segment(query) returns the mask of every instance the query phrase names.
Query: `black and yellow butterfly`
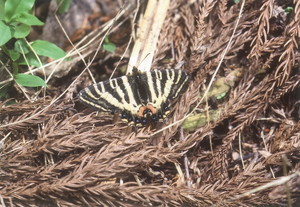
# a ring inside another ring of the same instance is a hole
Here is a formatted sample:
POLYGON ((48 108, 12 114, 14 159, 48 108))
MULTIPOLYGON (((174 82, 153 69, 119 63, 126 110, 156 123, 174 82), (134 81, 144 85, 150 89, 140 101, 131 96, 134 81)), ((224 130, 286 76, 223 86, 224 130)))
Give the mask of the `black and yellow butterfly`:
POLYGON ((141 72, 136 69, 134 69, 132 74, 97 83, 89 86, 79 92, 79 99, 86 104, 102 111, 108 111, 114 113, 120 113, 121 119, 132 125, 139 127, 145 126, 151 122, 156 122, 165 118, 170 111, 170 106, 174 99, 175 99, 186 90, 190 79, 188 73, 181 70, 168 69, 162 70, 155 70, 147 72, 141 72))

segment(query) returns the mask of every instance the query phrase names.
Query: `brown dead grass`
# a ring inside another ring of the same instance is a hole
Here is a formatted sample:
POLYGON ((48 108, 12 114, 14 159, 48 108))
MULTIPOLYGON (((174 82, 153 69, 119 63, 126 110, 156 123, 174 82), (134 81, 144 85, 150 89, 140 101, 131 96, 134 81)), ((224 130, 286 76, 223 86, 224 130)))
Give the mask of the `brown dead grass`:
MULTIPOLYGON (((258 1, 250 0, 246 2, 235 33, 233 32, 241 6, 225 0, 215 1, 193 1, 188 2, 177 0, 172 2, 161 33, 153 65, 157 68, 175 67, 177 63, 184 62, 183 68, 191 73, 193 79, 188 90, 177 103, 172 114, 165 122, 164 127, 182 118, 199 103, 200 96, 223 57, 224 59, 218 72, 218 77, 224 76, 231 70, 237 68, 243 72, 241 79, 232 86, 226 97, 216 103, 221 112, 219 117, 202 127, 182 132, 180 121, 159 133, 154 132, 162 128, 132 130, 122 123, 112 124, 112 115, 91 113, 87 110, 83 111, 76 99, 68 100, 70 96, 76 97, 76 87, 83 88, 77 80, 66 96, 53 103, 54 97, 41 98, 33 103, 20 100, 17 104, 6 106, 5 102, 0 103, 0 134, 1 138, 0 183, 0 199, 2 206, 235 206, 280 205, 297 206, 300 202, 300 165, 299 74, 300 1, 276 1, 272 0, 258 1), (223 52, 233 34, 233 40, 225 57, 223 52), (294 8, 289 15, 281 10, 289 6, 294 8), (273 184, 272 182, 285 177, 286 181, 273 184)), ((132 13, 124 12, 124 19, 129 18, 132 13)), ((201 104, 198 110, 203 110, 206 104, 201 104)), ((103 61, 99 67, 108 68, 103 61)), ((84 78, 78 77, 80 81, 87 82, 84 78)), ((116 59, 109 57, 116 64, 116 59)))

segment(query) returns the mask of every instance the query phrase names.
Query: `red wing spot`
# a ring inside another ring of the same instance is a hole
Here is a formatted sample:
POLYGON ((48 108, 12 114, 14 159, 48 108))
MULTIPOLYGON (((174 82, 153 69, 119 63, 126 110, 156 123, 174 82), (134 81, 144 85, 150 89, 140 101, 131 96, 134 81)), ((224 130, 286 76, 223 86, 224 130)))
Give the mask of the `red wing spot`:
POLYGON ((136 114, 140 117, 143 117, 143 113, 147 108, 147 106, 141 106, 139 109, 138 113, 136 114))
POLYGON ((153 113, 151 114, 156 114, 158 112, 156 108, 149 104, 148 106, 147 104, 147 108, 153 113))
POLYGON ((152 114, 157 114, 158 110, 156 108, 149 104, 150 105, 145 106, 141 106, 139 109, 138 113, 136 114, 140 117, 144 117, 144 111, 148 109, 149 110, 150 110, 152 114))

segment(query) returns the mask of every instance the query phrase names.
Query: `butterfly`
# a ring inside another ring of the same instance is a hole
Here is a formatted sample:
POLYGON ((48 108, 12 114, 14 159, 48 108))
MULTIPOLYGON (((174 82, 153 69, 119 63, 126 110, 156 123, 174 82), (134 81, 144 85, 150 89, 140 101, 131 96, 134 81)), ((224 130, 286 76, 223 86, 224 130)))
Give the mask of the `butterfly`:
POLYGON ((185 71, 172 69, 158 70, 144 72, 138 71, 135 67, 131 74, 93 84, 85 88, 79 92, 79 99, 84 103, 99 110, 113 113, 114 114, 119 113, 122 120, 126 122, 130 125, 134 125, 138 127, 143 127, 150 123, 154 123, 164 119, 170 112, 170 107, 173 101, 181 94, 187 90, 190 78, 189 74, 185 71))

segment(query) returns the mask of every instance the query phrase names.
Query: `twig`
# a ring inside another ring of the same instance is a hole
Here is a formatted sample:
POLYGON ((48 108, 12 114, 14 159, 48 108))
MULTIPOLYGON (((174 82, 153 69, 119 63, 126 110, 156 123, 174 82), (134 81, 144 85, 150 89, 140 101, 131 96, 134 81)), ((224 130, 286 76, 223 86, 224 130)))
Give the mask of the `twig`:
MULTIPOLYGON (((189 189, 190 188, 192 187, 192 182, 189 171, 189 166, 188 162, 189 163, 186 153, 182 156, 184 156, 184 162, 186 174, 187 185, 189 189)), ((180 128, 180 140, 185 140, 183 132, 183 128, 181 126, 180 128)))

